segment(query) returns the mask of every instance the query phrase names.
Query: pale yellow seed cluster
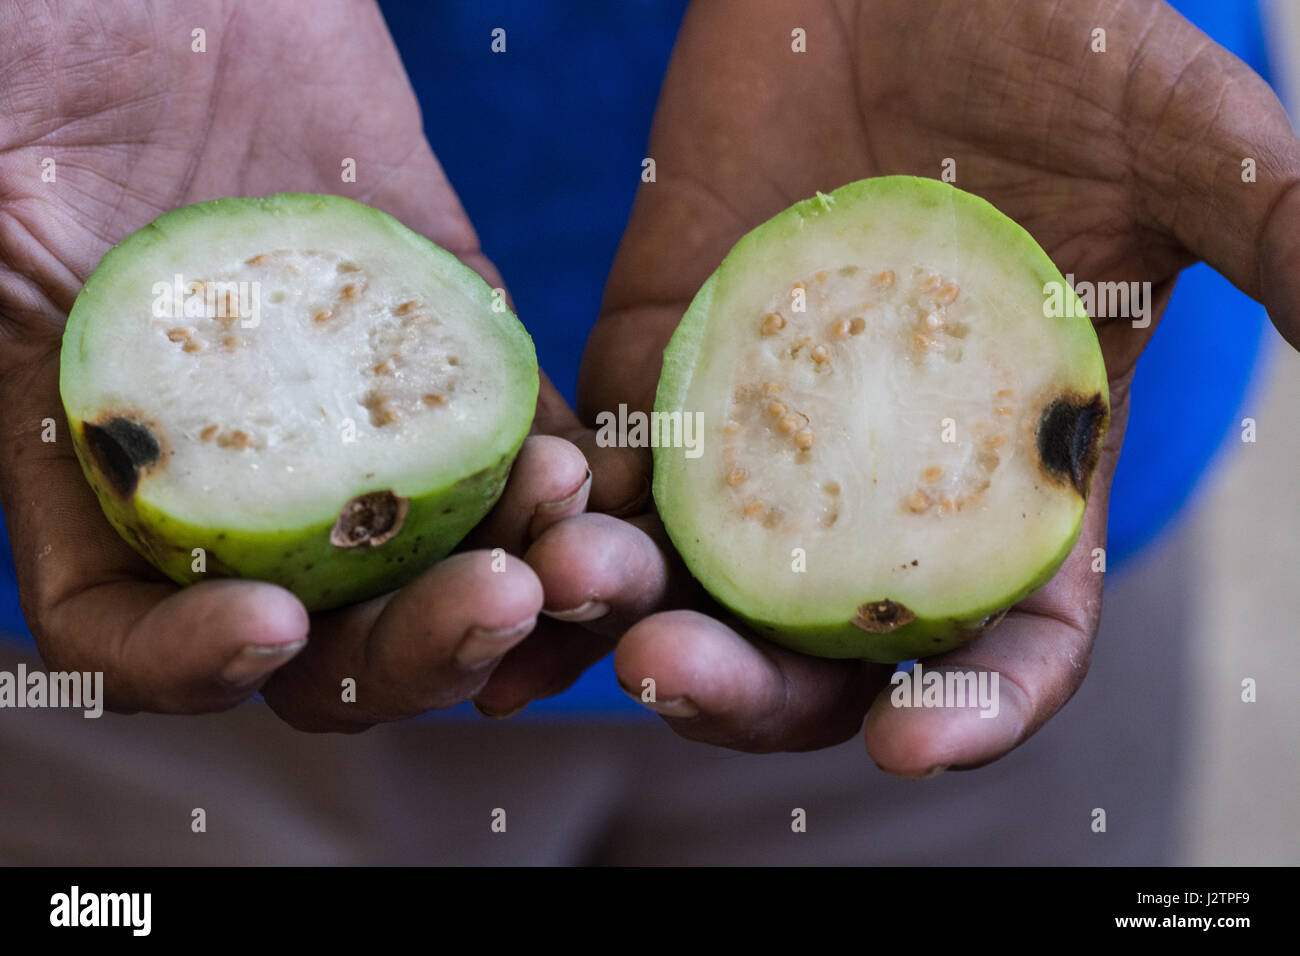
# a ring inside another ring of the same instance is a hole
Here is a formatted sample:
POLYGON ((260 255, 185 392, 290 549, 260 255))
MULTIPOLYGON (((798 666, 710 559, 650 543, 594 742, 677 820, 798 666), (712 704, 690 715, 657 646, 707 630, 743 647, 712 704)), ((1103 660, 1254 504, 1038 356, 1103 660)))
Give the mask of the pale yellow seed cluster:
POLYGON ((991 483, 991 475, 1001 462, 999 450, 1009 443, 1009 435, 1003 430, 1005 422, 997 420, 1015 412, 1012 404, 1015 394, 1013 389, 999 389, 995 396, 994 416, 990 422, 977 422, 973 429, 978 443, 973 465, 956 477, 958 490, 941 490, 939 486, 948 475, 940 465, 929 465, 921 471, 919 485, 900 502, 904 511, 919 515, 933 510, 939 517, 956 513, 979 502, 991 483))
MULTIPOLYGON (((870 294, 856 312, 829 317, 817 330, 801 325, 797 313, 767 312, 758 323, 761 337, 777 339, 776 356, 797 360, 808 359, 816 373, 831 373, 839 356, 853 354, 844 350, 851 338, 865 334, 871 310, 881 305, 873 296, 905 297, 916 318, 903 328, 915 360, 939 354, 952 361, 960 360, 961 340, 969 330, 952 308, 962 294, 959 285, 944 275, 914 270, 900 287, 899 275, 891 268, 869 273, 870 294)), ((943 515, 958 512, 979 499, 1000 459, 998 451, 1009 440, 1004 428, 987 426, 977 429, 978 451, 971 475, 948 475, 937 463, 924 468, 916 488, 903 498, 903 508, 918 515, 930 511, 943 515)), ((808 416, 792 405, 779 382, 766 382, 762 390, 762 407, 765 424, 799 454, 798 461, 808 461, 817 437, 808 416)), ((752 497, 745 500, 742 511, 746 518, 762 519, 767 527, 780 520, 779 511, 752 497)), ((788 290, 792 299, 829 279, 832 273, 821 269, 806 280, 795 281, 788 290)), ((999 394, 991 420, 1000 424, 1015 413, 1009 395, 999 394)), ((746 471, 728 458, 727 485, 738 489, 747 478, 746 471)), ((823 512, 822 527, 831 526, 839 515, 838 503, 823 512)), ((858 266, 844 266, 834 271, 838 276, 853 277, 861 271, 858 266)), ((752 400, 752 388, 737 389, 736 399, 744 404, 752 400)), ((839 485, 828 481, 822 488, 834 503, 839 485)), ((723 432, 730 437, 739 433, 739 426, 732 422, 723 432)))
POLYGON ((947 308, 957 301, 960 291, 959 286, 941 275, 932 273, 914 278, 912 286, 914 297, 913 301, 918 313, 918 320, 912 328, 910 343, 914 352, 919 356, 948 353, 946 357, 955 360, 960 359, 960 346, 954 341, 965 337, 968 330, 964 324, 953 319, 947 308))
POLYGON ((370 390, 363 398, 361 404, 370 414, 370 420, 372 425, 379 427, 394 423, 399 419, 397 413, 391 406, 391 399, 376 390, 370 390))
POLYGON ((218 447, 242 450, 252 446, 253 442, 251 436, 246 432, 240 429, 222 431, 218 425, 212 423, 200 431, 199 436, 203 442, 209 442, 215 440, 218 447))
MULTIPOLYGON (((784 391, 784 385, 777 381, 766 381, 758 391, 747 387, 737 387, 735 395, 736 401, 747 402, 757 398, 770 427, 783 436, 787 436, 797 451, 807 453, 814 445, 814 436, 807 416, 791 409, 778 398, 784 391)), ((762 520, 766 528, 777 528, 785 518, 780 509, 770 507, 756 498, 748 497, 742 504, 741 513, 746 519, 762 520)), ((728 466, 723 479, 731 489, 740 489, 749 479, 748 471, 735 463, 736 448, 728 444, 723 449, 723 458, 728 466)), ((726 437, 733 437, 739 433, 739 425, 729 421, 721 430, 726 437)))
MULTIPOLYGON (((401 414, 397 400, 386 391, 391 385, 375 385, 363 397, 361 403, 369 413, 371 424, 376 427, 384 427, 400 420, 401 414)), ((370 371, 375 377, 393 380, 398 376, 404 363, 400 350, 400 342, 388 342, 386 346, 375 342, 372 337, 372 347, 382 354, 385 350, 391 352, 372 366, 370 371)), ((392 314, 401 319, 401 326, 405 328, 415 323, 429 320, 431 316, 423 302, 417 299, 410 299, 400 303, 392 309, 392 314)), ((447 393, 454 391, 454 382, 446 382, 442 391, 423 393, 418 400, 425 409, 446 406, 450 400, 447 393)), ((448 356, 446 361, 449 366, 459 366, 459 359, 455 356, 448 356)), ((356 286, 345 286, 341 293, 342 298, 348 298, 348 289, 356 286)))

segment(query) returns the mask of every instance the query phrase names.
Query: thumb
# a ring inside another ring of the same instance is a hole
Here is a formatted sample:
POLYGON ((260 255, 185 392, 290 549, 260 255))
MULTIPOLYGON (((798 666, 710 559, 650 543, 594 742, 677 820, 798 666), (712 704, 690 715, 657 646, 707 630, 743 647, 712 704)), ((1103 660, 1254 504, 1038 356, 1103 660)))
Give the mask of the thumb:
POLYGON ((1247 65, 1210 40, 1169 8, 1162 14, 1169 22, 1150 30, 1130 65, 1128 129, 1153 131, 1133 147, 1141 197, 1149 222, 1229 279, 1236 287, 1264 304, 1280 333, 1293 347, 1300 348, 1300 189, 1300 146, 1281 103, 1266 82, 1247 65), (1169 51, 1200 50, 1190 59, 1171 56, 1169 51))

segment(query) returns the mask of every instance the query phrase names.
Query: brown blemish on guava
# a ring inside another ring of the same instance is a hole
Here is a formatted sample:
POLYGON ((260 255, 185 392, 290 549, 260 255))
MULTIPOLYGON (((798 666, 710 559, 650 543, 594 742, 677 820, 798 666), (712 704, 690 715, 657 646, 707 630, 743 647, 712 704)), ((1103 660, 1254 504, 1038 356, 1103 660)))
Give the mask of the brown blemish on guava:
POLYGON ((401 530, 409 508, 409 500, 396 495, 391 491, 385 490, 360 495, 348 502, 343 508, 330 533, 329 542, 336 547, 351 548, 366 546, 376 547, 394 538, 401 530))
POLYGON ((1036 437, 1040 468, 1054 483, 1071 485, 1080 496, 1086 498, 1091 478, 1097 464, 1108 421, 1108 409, 1100 393, 1086 396, 1071 392, 1056 397, 1045 406, 1038 424, 1036 437))
POLYGON ((133 495, 142 476, 154 469, 164 456, 160 430, 155 424, 144 424, 140 419, 144 417, 128 413, 108 413, 94 422, 83 422, 85 447, 90 458, 111 489, 123 499, 133 495))
POLYGON ((865 603, 858 608, 852 623, 861 629, 873 634, 885 634, 890 633, 914 621, 916 617, 915 613, 903 605, 888 599, 865 603))

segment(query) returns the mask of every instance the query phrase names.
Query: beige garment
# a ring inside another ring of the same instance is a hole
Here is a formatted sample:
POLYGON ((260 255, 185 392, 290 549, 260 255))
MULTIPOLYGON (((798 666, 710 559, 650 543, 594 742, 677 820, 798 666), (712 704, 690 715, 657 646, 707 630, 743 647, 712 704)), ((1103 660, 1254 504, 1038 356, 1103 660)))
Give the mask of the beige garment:
MULTIPOLYGON (((69 711, 0 710, 0 864, 577 864, 581 863, 1092 864, 1158 865, 1172 862, 1182 776, 1187 696, 1185 642, 1188 577, 1186 541, 1173 536, 1110 585, 1093 671, 1074 701, 1027 745, 992 766, 917 782, 891 779, 873 767, 860 739, 812 754, 745 755, 682 741, 654 719, 412 721, 353 736, 311 736, 291 731, 258 702, 207 717, 106 716, 94 721, 69 711), (807 811, 807 833, 791 832, 793 809, 807 811), (1092 811, 1106 809, 1107 833, 1091 832, 1092 811), (195 807, 206 813, 206 833, 190 830, 195 807), (505 833, 492 832, 493 813, 505 810, 505 833)), ((13 671, 26 650, 0 642, 0 669, 13 671)))

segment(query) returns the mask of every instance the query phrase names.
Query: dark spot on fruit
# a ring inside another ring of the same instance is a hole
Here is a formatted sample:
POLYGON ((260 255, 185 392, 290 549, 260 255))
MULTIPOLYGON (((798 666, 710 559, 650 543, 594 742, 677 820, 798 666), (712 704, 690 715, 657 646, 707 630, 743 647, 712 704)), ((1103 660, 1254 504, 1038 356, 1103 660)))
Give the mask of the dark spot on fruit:
POLYGON ((336 547, 351 548, 366 546, 379 546, 390 540, 400 532, 409 508, 409 500, 387 490, 361 495, 349 501, 343 508, 329 536, 330 543, 336 547))
POLYGON ((443 509, 442 514, 449 514, 453 513, 454 509, 453 507, 448 507, 443 509))
POLYGON ((96 424, 86 422, 83 426, 86 446, 90 456, 113 490, 121 497, 130 497, 135 491, 141 475, 158 462, 161 456, 161 446, 153 431, 146 426, 126 417, 116 416, 96 424))
POLYGON ((1037 444, 1041 465, 1045 473, 1055 481, 1069 483, 1081 497, 1086 497, 1092 474, 1098 461, 1102 441, 1108 422, 1107 406, 1099 393, 1089 397, 1069 395, 1056 398, 1046 406, 1040 419, 1037 434, 1037 444))
POLYGON ((903 605, 888 599, 865 603, 859 607, 852 623, 856 626, 870 633, 883 634, 892 632, 914 621, 916 617, 915 613, 903 605))
POLYGON ((304 566, 303 570, 309 572, 314 568, 314 563, 309 563, 304 566))
POLYGON ((217 538, 219 540, 223 540, 226 538, 226 534, 224 532, 222 533, 218 533, 217 538))
POLYGON ((911 565, 915 567, 916 566, 918 566, 918 560, 915 559, 911 561, 911 565))

